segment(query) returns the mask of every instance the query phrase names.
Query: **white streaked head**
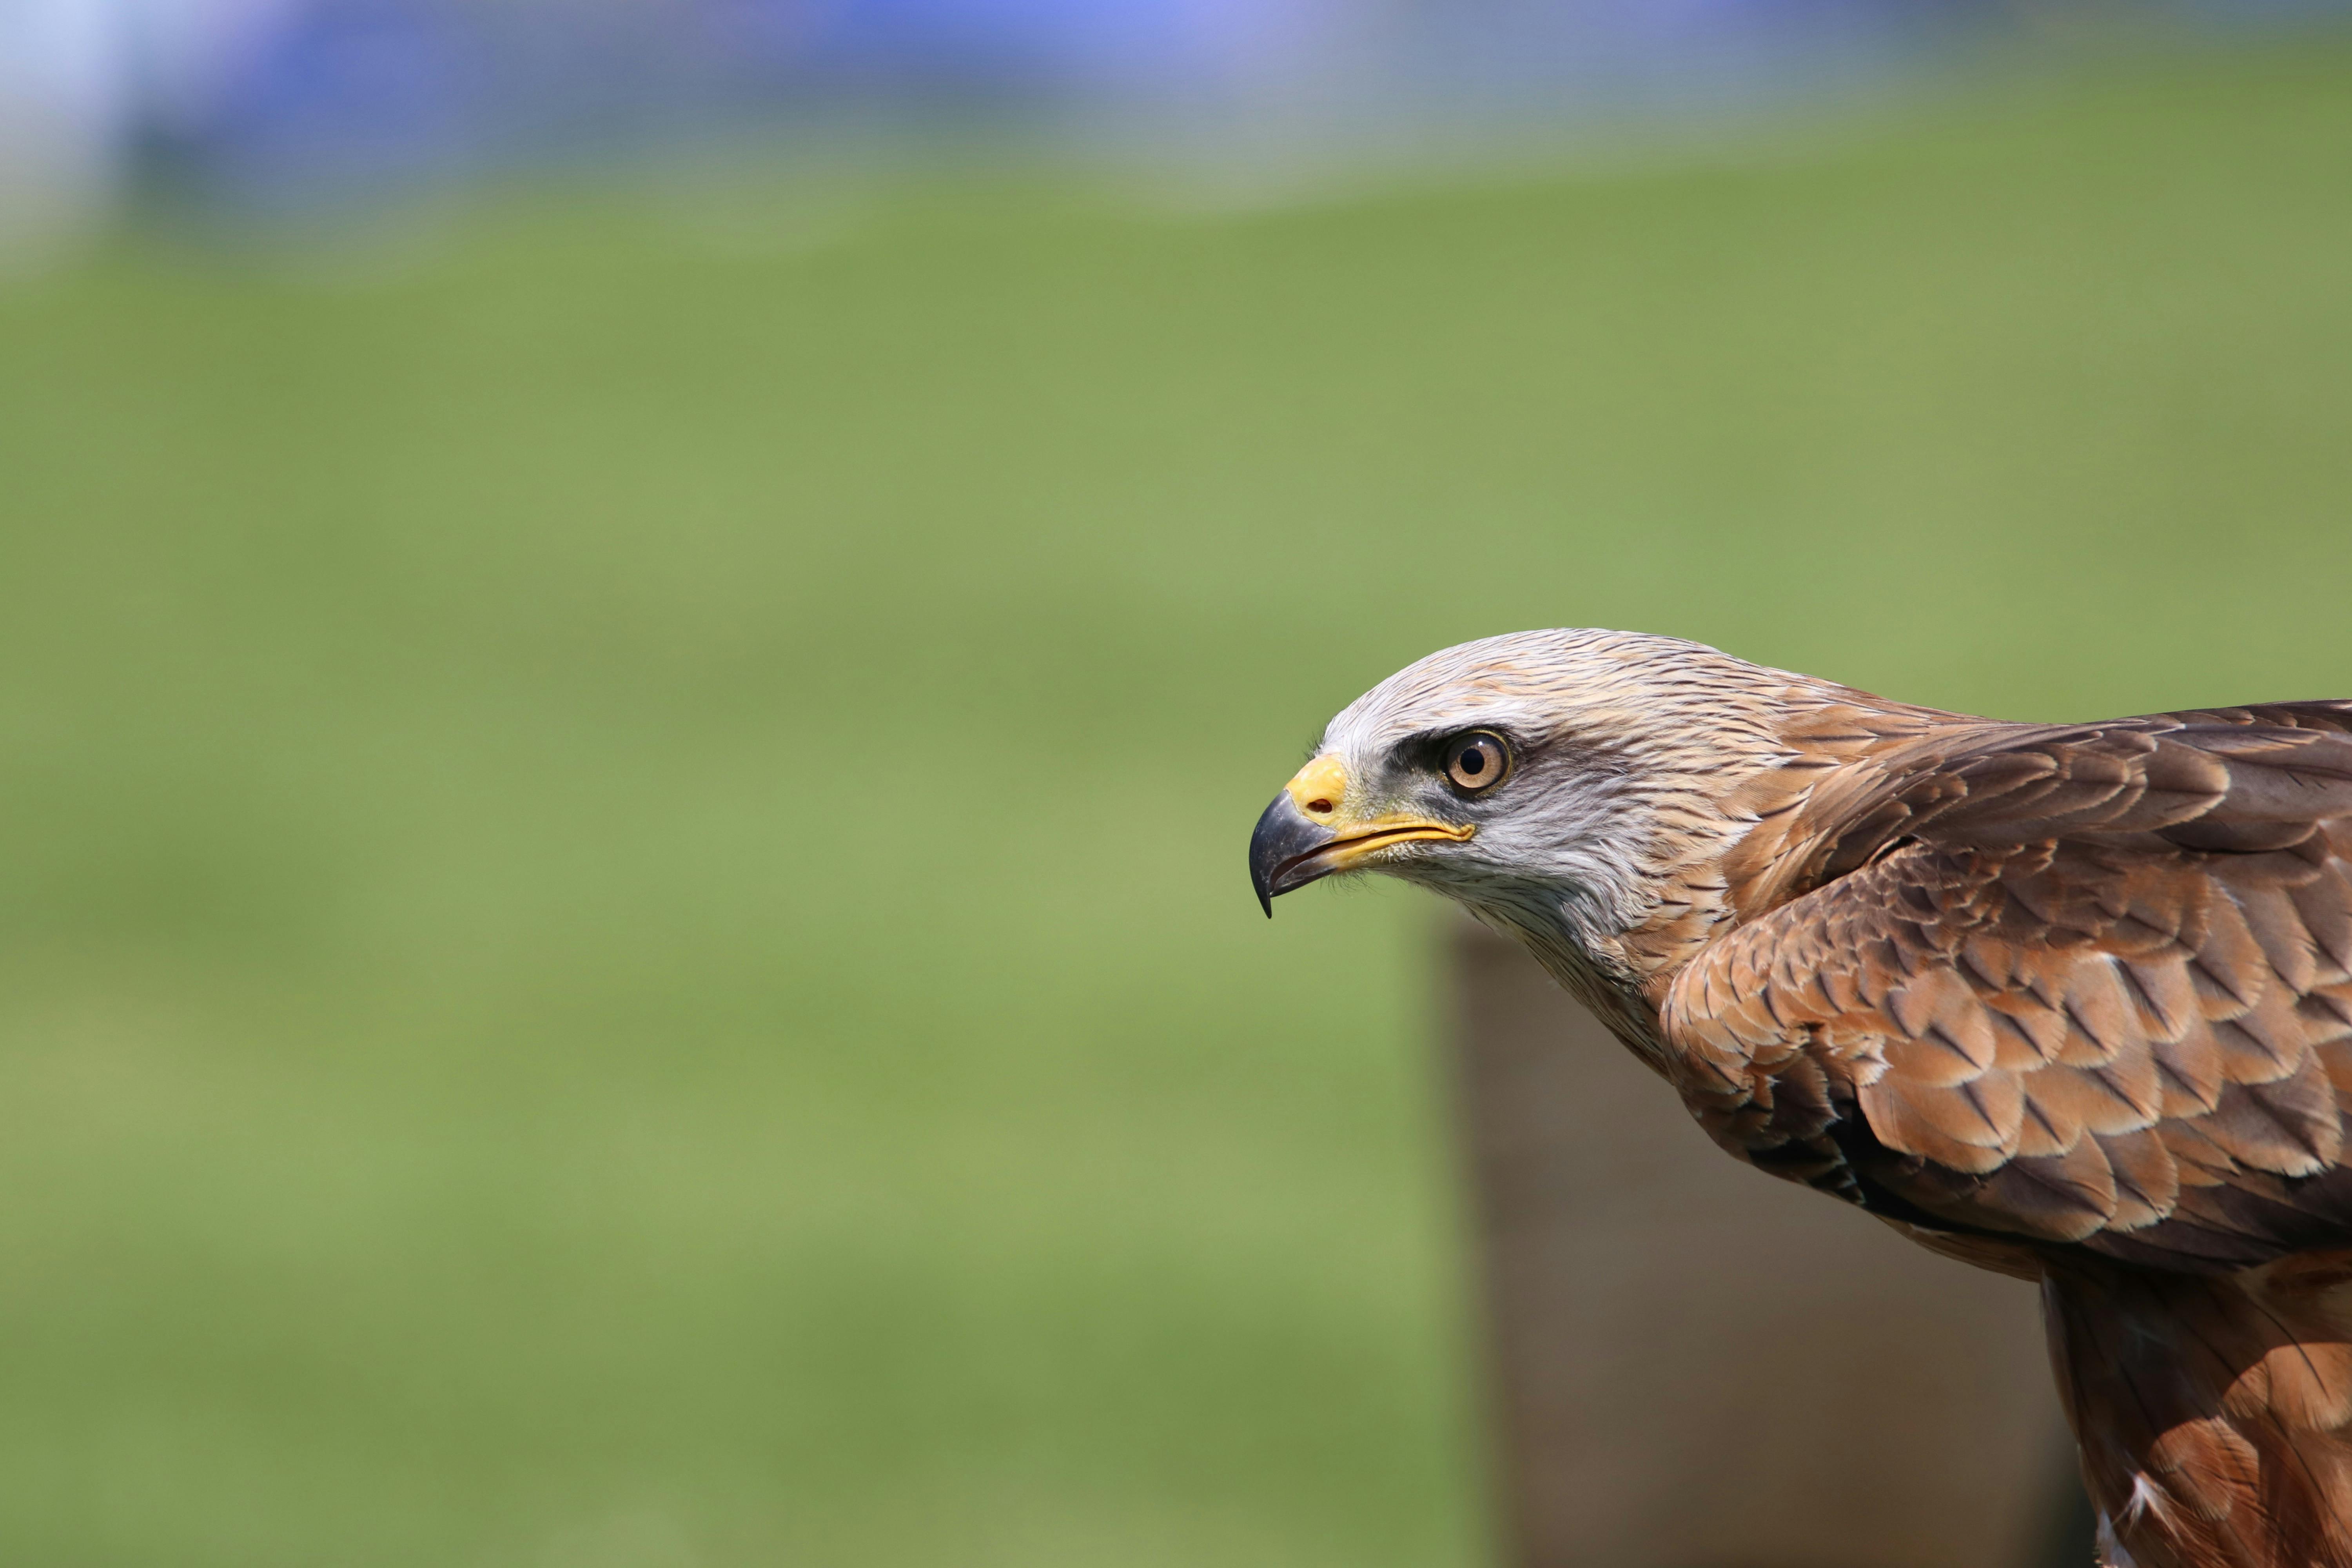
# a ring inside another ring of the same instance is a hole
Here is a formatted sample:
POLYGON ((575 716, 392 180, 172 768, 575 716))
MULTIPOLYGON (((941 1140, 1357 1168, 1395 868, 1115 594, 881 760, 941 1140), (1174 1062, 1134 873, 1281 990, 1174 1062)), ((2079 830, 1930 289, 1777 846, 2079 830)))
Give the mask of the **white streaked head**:
POLYGON ((1841 689, 1744 662, 1694 642, 1640 634, 1570 629, 1526 632, 1482 639, 1434 653, 1376 685, 1329 722, 1316 755, 1270 806, 1253 842, 1253 872, 1264 899, 1339 871, 1381 870, 1436 889, 1485 915, 1537 934, 1550 930, 1604 959, 1612 938, 1650 918, 1666 876, 1703 857, 1719 855, 1746 826, 1726 816, 1724 797, 1748 777, 1785 759, 1777 721, 1788 699, 1841 689))

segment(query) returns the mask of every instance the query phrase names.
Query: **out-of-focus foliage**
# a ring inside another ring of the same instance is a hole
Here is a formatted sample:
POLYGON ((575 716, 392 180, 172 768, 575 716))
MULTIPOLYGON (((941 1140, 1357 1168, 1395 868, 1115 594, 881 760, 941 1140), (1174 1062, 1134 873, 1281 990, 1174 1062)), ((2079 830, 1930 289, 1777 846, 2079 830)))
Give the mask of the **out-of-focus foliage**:
POLYGON ((584 205, 471 226, 439 259, 375 281, 283 276, 129 246, 0 297, 0 1560, 56 1565, 716 1564, 1465 1564, 1482 1557, 1473 1402, 1417 902, 1311 892, 1261 921, 1241 869, 1247 826, 1333 707, 1438 643, 1536 624, 1669 631, 1918 700, 2021 716, 2092 715, 2230 700, 2350 694, 2352 52, 2297 54, 2148 68, 1679 171, 1519 179, 1286 211, 1176 216, 1055 189, 917 189, 765 250, 584 205))

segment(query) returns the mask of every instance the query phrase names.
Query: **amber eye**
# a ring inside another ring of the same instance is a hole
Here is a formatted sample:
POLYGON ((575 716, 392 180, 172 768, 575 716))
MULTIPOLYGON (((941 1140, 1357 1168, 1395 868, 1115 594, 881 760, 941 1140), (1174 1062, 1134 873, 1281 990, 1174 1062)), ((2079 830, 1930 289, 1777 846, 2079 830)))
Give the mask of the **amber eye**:
POLYGON ((1489 731, 1472 731, 1452 739, 1444 748, 1446 775, 1458 786, 1468 791, 1482 791, 1498 783, 1507 771, 1510 755, 1503 738, 1489 731))

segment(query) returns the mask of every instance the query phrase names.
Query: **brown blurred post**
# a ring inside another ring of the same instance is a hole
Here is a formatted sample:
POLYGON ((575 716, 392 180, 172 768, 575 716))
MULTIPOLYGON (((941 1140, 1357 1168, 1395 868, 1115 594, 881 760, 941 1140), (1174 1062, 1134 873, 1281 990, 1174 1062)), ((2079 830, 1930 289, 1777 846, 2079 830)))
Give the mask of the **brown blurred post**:
POLYGON ((1936 1258, 1848 1207, 1742 1167, 1715 1149, 1670 1092, 1514 945, 1465 921, 1452 932, 1455 1061, 1481 1249, 1507 1562, 1519 1568, 2037 1568, 2049 1559, 2071 1463, 2030 1286, 1936 1258))

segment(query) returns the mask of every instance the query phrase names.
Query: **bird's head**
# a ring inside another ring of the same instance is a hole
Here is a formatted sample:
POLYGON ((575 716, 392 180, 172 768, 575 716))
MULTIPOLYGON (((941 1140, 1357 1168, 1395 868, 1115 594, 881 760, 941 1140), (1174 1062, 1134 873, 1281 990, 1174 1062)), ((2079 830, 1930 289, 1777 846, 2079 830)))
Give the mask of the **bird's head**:
POLYGON ((1270 915, 1272 898, 1338 873, 1376 869, 1433 889, 1542 943, 1564 942, 1631 981, 1650 965, 1621 939, 1661 921, 1706 927, 1722 908, 1721 857, 1758 818, 1742 795, 1752 781, 1790 761, 1788 716, 1858 692, 1733 658, 1701 645, 1665 637, 1591 630, 1548 630, 1496 637, 1434 653, 1377 685, 1331 721, 1312 757, 1263 813, 1251 843, 1251 877, 1270 915))

